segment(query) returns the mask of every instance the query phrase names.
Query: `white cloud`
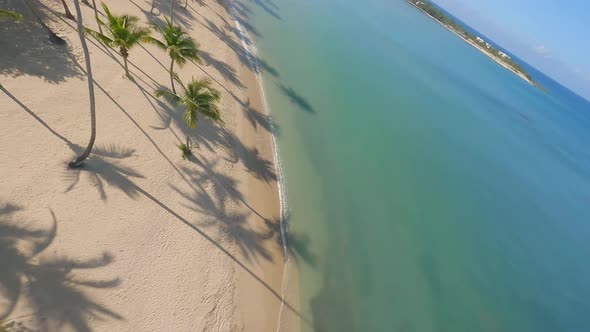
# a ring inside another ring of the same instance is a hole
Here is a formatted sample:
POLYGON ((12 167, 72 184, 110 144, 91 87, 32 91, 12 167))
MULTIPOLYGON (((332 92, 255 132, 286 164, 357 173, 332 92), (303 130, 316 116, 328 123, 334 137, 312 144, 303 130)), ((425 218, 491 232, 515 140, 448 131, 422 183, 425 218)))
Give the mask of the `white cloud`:
POLYGON ((550 49, 543 45, 538 45, 534 47, 534 51, 540 55, 546 58, 550 58, 552 56, 552 52, 550 49))

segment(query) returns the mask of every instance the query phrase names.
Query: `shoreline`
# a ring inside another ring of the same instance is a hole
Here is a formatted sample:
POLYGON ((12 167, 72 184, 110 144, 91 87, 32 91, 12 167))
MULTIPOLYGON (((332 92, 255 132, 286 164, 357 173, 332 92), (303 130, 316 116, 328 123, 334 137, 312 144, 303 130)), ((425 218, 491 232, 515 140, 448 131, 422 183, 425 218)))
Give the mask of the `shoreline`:
POLYGON ((533 86, 538 88, 542 88, 536 84, 521 73, 515 70, 511 67, 505 63, 501 61, 496 57, 490 54, 480 45, 464 37, 446 25, 442 23, 427 12, 410 1, 405 1, 412 6, 417 9, 421 12, 458 37, 468 44, 475 48, 482 53, 504 68, 508 70, 533 86))
MULTIPOLYGON (((96 88, 98 132, 96 147, 86 169, 68 172, 62 167, 72 152, 87 142, 88 129, 86 77, 82 71, 84 60, 73 23, 60 16, 63 9, 59 3, 43 0, 50 27, 67 41, 67 48, 46 43, 44 31, 31 20, 26 19, 16 27, 28 27, 29 38, 15 33, 14 38, 24 45, 0 55, 0 81, 6 90, 0 94, 0 124, 1 152, 7 157, 0 161, 0 207, 17 206, 16 212, 0 216, 2 224, 26 220, 25 226, 35 230, 50 228, 52 215, 56 219, 57 231, 45 250, 30 259, 37 262, 51 261, 55 256, 64 261, 75 260, 68 272, 68 280, 89 280, 89 284, 52 285, 57 290, 75 288, 50 304, 53 316, 34 311, 34 301, 23 290, 13 308, 0 306, 0 320, 32 329, 86 330, 267 331, 299 332, 297 271, 293 261, 285 257, 286 247, 281 246, 286 230, 281 168, 261 78, 243 59, 237 44, 247 47, 231 27, 240 25, 229 11, 231 1, 206 0, 201 3, 190 3, 186 11, 179 4, 175 10, 175 23, 182 25, 199 43, 206 64, 199 66, 188 64, 177 71, 184 82, 194 78, 209 78, 222 95, 223 128, 201 120, 194 131, 187 129, 180 116, 152 94, 156 87, 168 85, 167 54, 150 45, 143 45, 130 50, 130 64, 133 80, 122 79, 122 63, 119 55, 88 38, 96 88), (182 160, 176 144, 187 135, 199 146, 190 160, 182 160), (67 298, 73 292, 79 294, 84 303, 76 303, 67 298)), ((137 15, 144 27, 148 22, 161 24, 170 9, 163 2, 150 14, 150 2, 141 3, 109 1, 113 13, 137 15)), ((85 26, 96 28, 92 8, 82 5, 85 26)))
MULTIPOLYGON (((286 194, 278 145, 276 139, 276 130, 272 121, 271 109, 266 98, 263 79, 260 67, 256 59, 257 53, 253 39, 240 24, 238 19, 239 15, 231 3, 227 3, 229 9, 228 13, 236 28, 239 33, 238 39, 245 51, 246 50, 250 68, 244 69, 239 73, 246 81, 246 86, 253 89, 248 98, 254 108, 263 110, 268 122, 269 129, 263 135, 265 140, 272 145, 267 150, 265 158, 273 160, 273 165, 277 177, 276 182, 276 192, 273 196, 278 197, 279 222, 279 232, 281 248, 284 260, 282 264, 273 264, 273 266, 263 267, 262 270, 269 271, 275 275, 274 282, 280 281, 278 291, 282 299, 274 318, 275 327, 272 331, 294 332, 299 331, 300 318, 284 305, 298 307, 298 279, 297 268, 289 255, 288 242, 288 226, 286 218, 287 209, 286 194), (247 44, 246 39, 251 42, 252 47, 247 44)), ((256 291, 252 291, 252 287, 257 288, 251 284, 250 276, 246 273, 241 273, 240 282, 244 290, 242 299, 244 308, 251 306, 251 299, 256 291)), ((271 331, 270 326, 259 326, 259 318, 249 312, 244 316, 253 318, 248 320, 252 327, 245 330, 260 331, 271 331)), ((271 307, 276 306, 276 298, 267 298, 266 303, 271 307)), ((239 19, 246 21, 244 16, 239 19)), ((273 319, 271 314, 269 318, 273 319)))

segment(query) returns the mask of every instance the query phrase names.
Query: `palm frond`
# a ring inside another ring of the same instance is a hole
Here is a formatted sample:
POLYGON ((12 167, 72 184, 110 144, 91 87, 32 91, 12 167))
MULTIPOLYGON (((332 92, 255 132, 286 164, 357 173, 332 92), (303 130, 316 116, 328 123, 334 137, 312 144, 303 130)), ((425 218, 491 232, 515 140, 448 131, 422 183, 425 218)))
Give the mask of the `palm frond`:
POLYGON ((214 121, 220 123, 224 123, 221 119, 221 113, 219 108, 217 105, 221 97, 220 92, 213 88, 210 81, 205 79, 203 80, 193 80, 185 87, 185 94, 184 101, 187 105, 188 110, 197 112, 214 121))
POLYGON ((148 28, 138 27, 139 18, 131 15, 121 15, 119 16, 112 13, 106 4, 102 3, 102 6, 106 14, 108 21, 106 22, 98 21, 106 30, 101 38, 94 33, 92 35, 104 42, 107 40, 103 37, 107 37, 110 41, 108 46, 129 50, 150 35, 150 31, 148 28))
POLYGON ((110 26, 113 26, 117 24, 117 17, 114 16, 110 11, 110 10, 107 5, 103 2, 102 1, 101 5, 107 16, 109 23, 110 26))
POLYGON ((163 89, 157 89, 154 94, 158 97, 163 97, 169 101, 176 104, 180 104, 182 102, 182 98, 178 95, 167 89, 161 88, 163 89))
MULTIPOLYGON (((153 26, 153 29, 159 33, 162 37, 161 44, 166 46, 166 49, 171 59, 180 66, 189 61, 200 63, 203 62, 199 55, 198 44, 193 39, 181 26, 175 25, 166 17, 166 24, 163 26, 153 26)), ((162 49, 161 45, 158 46, 162 49)))
POLYGON ((217 123, 223 124, 221 117, 221 111, 218 105, 221 96, 220 92, 212 87, 212 82, 206 79, 200 80, 193 79, 190 83, 184 85, 176 73, 172 73, 172 79, 180 84, 183 91, 181 95, 174 93, 167 89, 160 89, 155 92, 158 97, 164 97, 170 101, 186 107, 183 118, 189 128, 195 128, 198 122, 199 114, 217 123))
POLYGON ((197 113, 195 109, 187 108, 187 109, 183 115, 185 122, 189 128, 195 128, 197 124, 198 120, 198 118, 197 113))
POLYGON ((167 47, 164 43, 156 39, 151 36, 146 36, 142 41, 146 43, 154 45, 159 48, 166 51, 167 47))
POLYGON ((89 28, 84 28, 84 32, 98 40, 100 42, 108 46, 112 46, 114 42, 112 39, 101 33, 97 31, 93 30, 89 28))
POLYGON ((135 16, 129 15, 124 15, 122 16, 123 20, 123 27, 129 28, 132 27, 136 26, 139 21, 139 18, 135 16))

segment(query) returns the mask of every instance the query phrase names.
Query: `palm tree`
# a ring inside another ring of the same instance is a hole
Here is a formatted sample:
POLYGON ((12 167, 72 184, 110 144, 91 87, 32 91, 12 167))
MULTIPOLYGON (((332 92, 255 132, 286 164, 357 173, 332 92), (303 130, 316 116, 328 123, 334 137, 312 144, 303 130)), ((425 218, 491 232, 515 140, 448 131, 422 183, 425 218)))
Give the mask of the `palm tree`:
POLYGON ((174 64, 176 63, 180 68, 188 61, 202 63, 202 60, 199 54, 198 45, 182 28, 183 27, 173 25, 171 21, 166 18, 166 27, 161 27, 154 24, 153 28, 162 35, 164 41, 161 41, 152 37, 145 38, 145 41, 155 45, 159 48, 168 52, 171 59, 170 68, 169 70, 171 83, 172 92, 176 93, 174 82, 174 64))
POLYGON ((94 84, 91 65, 90 61, 90 57, 84 34, 83 20, 80 6, 78 0, 74 0, 74 5, 76 10, 78 34, 81 42, 85 58, 90 104, 91 126, 91 136, 88 145, 83 154, 78 157, 67 165, 71 168, 81 167, 82 163, 91 153, 96 137, 96 120, 95 107, 94 84))
POLYGON ((84 30, 107 46, 119 49, 119 53, 123 57, 126 77, 130 77, 128 69, 128 64, 129 50, 138 44, 147 37, 148 37, 150 33, 149 29, 140 27, 136 24, 139 22, 139 18, 129 15, 125 15, 117 16, 112 14, 106 4, 102 3, 102 6, 108 18, 108 25, 99 19, 97 23, 106 29, 106 34, 101 33, 87 28, 84 30))
MULTIPOLYGON (((159 97, 164 97, 173 103, 181 105, 185 107, 183 117, 186 123, 189 128, 195 128, 197 124, 199 114, 218 123, 223 123, 218 103, 221 97, 220 92, 211 86, 211 82, 207 79, 197 80, 194 79, 185 86, 176 74, 173 78, 181 85, 183 92, 179 95, 167 89, 158 89, 155 94, 159 97)), ((190 155, 190 143, 189 138, 187 135, 185 149, 181 146, 184 155, 190 155)))
POLYGON ((64 8, 66 18, 73 20, 75 20, 74 16, 73 16, 68 7, 65 1, 66 0, 61 0, 61 2, 64 8))

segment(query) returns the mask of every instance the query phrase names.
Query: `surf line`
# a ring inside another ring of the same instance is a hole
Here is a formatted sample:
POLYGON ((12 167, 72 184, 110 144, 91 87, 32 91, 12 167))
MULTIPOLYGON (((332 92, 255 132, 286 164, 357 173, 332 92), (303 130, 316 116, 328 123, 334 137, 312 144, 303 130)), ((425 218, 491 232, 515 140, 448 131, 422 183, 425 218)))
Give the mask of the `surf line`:
POLYGON ((241 43, 245 51, 250 66, 254 72, 258 85, 265 112, 269 120, 271 131, 271 136, 273 147, 273 158, 276 174, 277 172, 277 184, 279 196, 280 210, 280 219, 279 224, 281 240, 284 258, 284 263, 281 287, 281 305, 279 311, 276 328, 276 332, 279 332, 281 327, 281 319, 284 308, 285 300, 285 295, 288 283, 288 273, 290 266, 290 260, 288 248, 288 211, 286 185, 277 140, 277 131, 272 121, 271 110, 266 97, 261 70, 257 55, 257 49, 253 44, 247 32, 242 26, 237 18, 237 15, 233 1, 228 1, 231 15, 237 29, 241 43))

